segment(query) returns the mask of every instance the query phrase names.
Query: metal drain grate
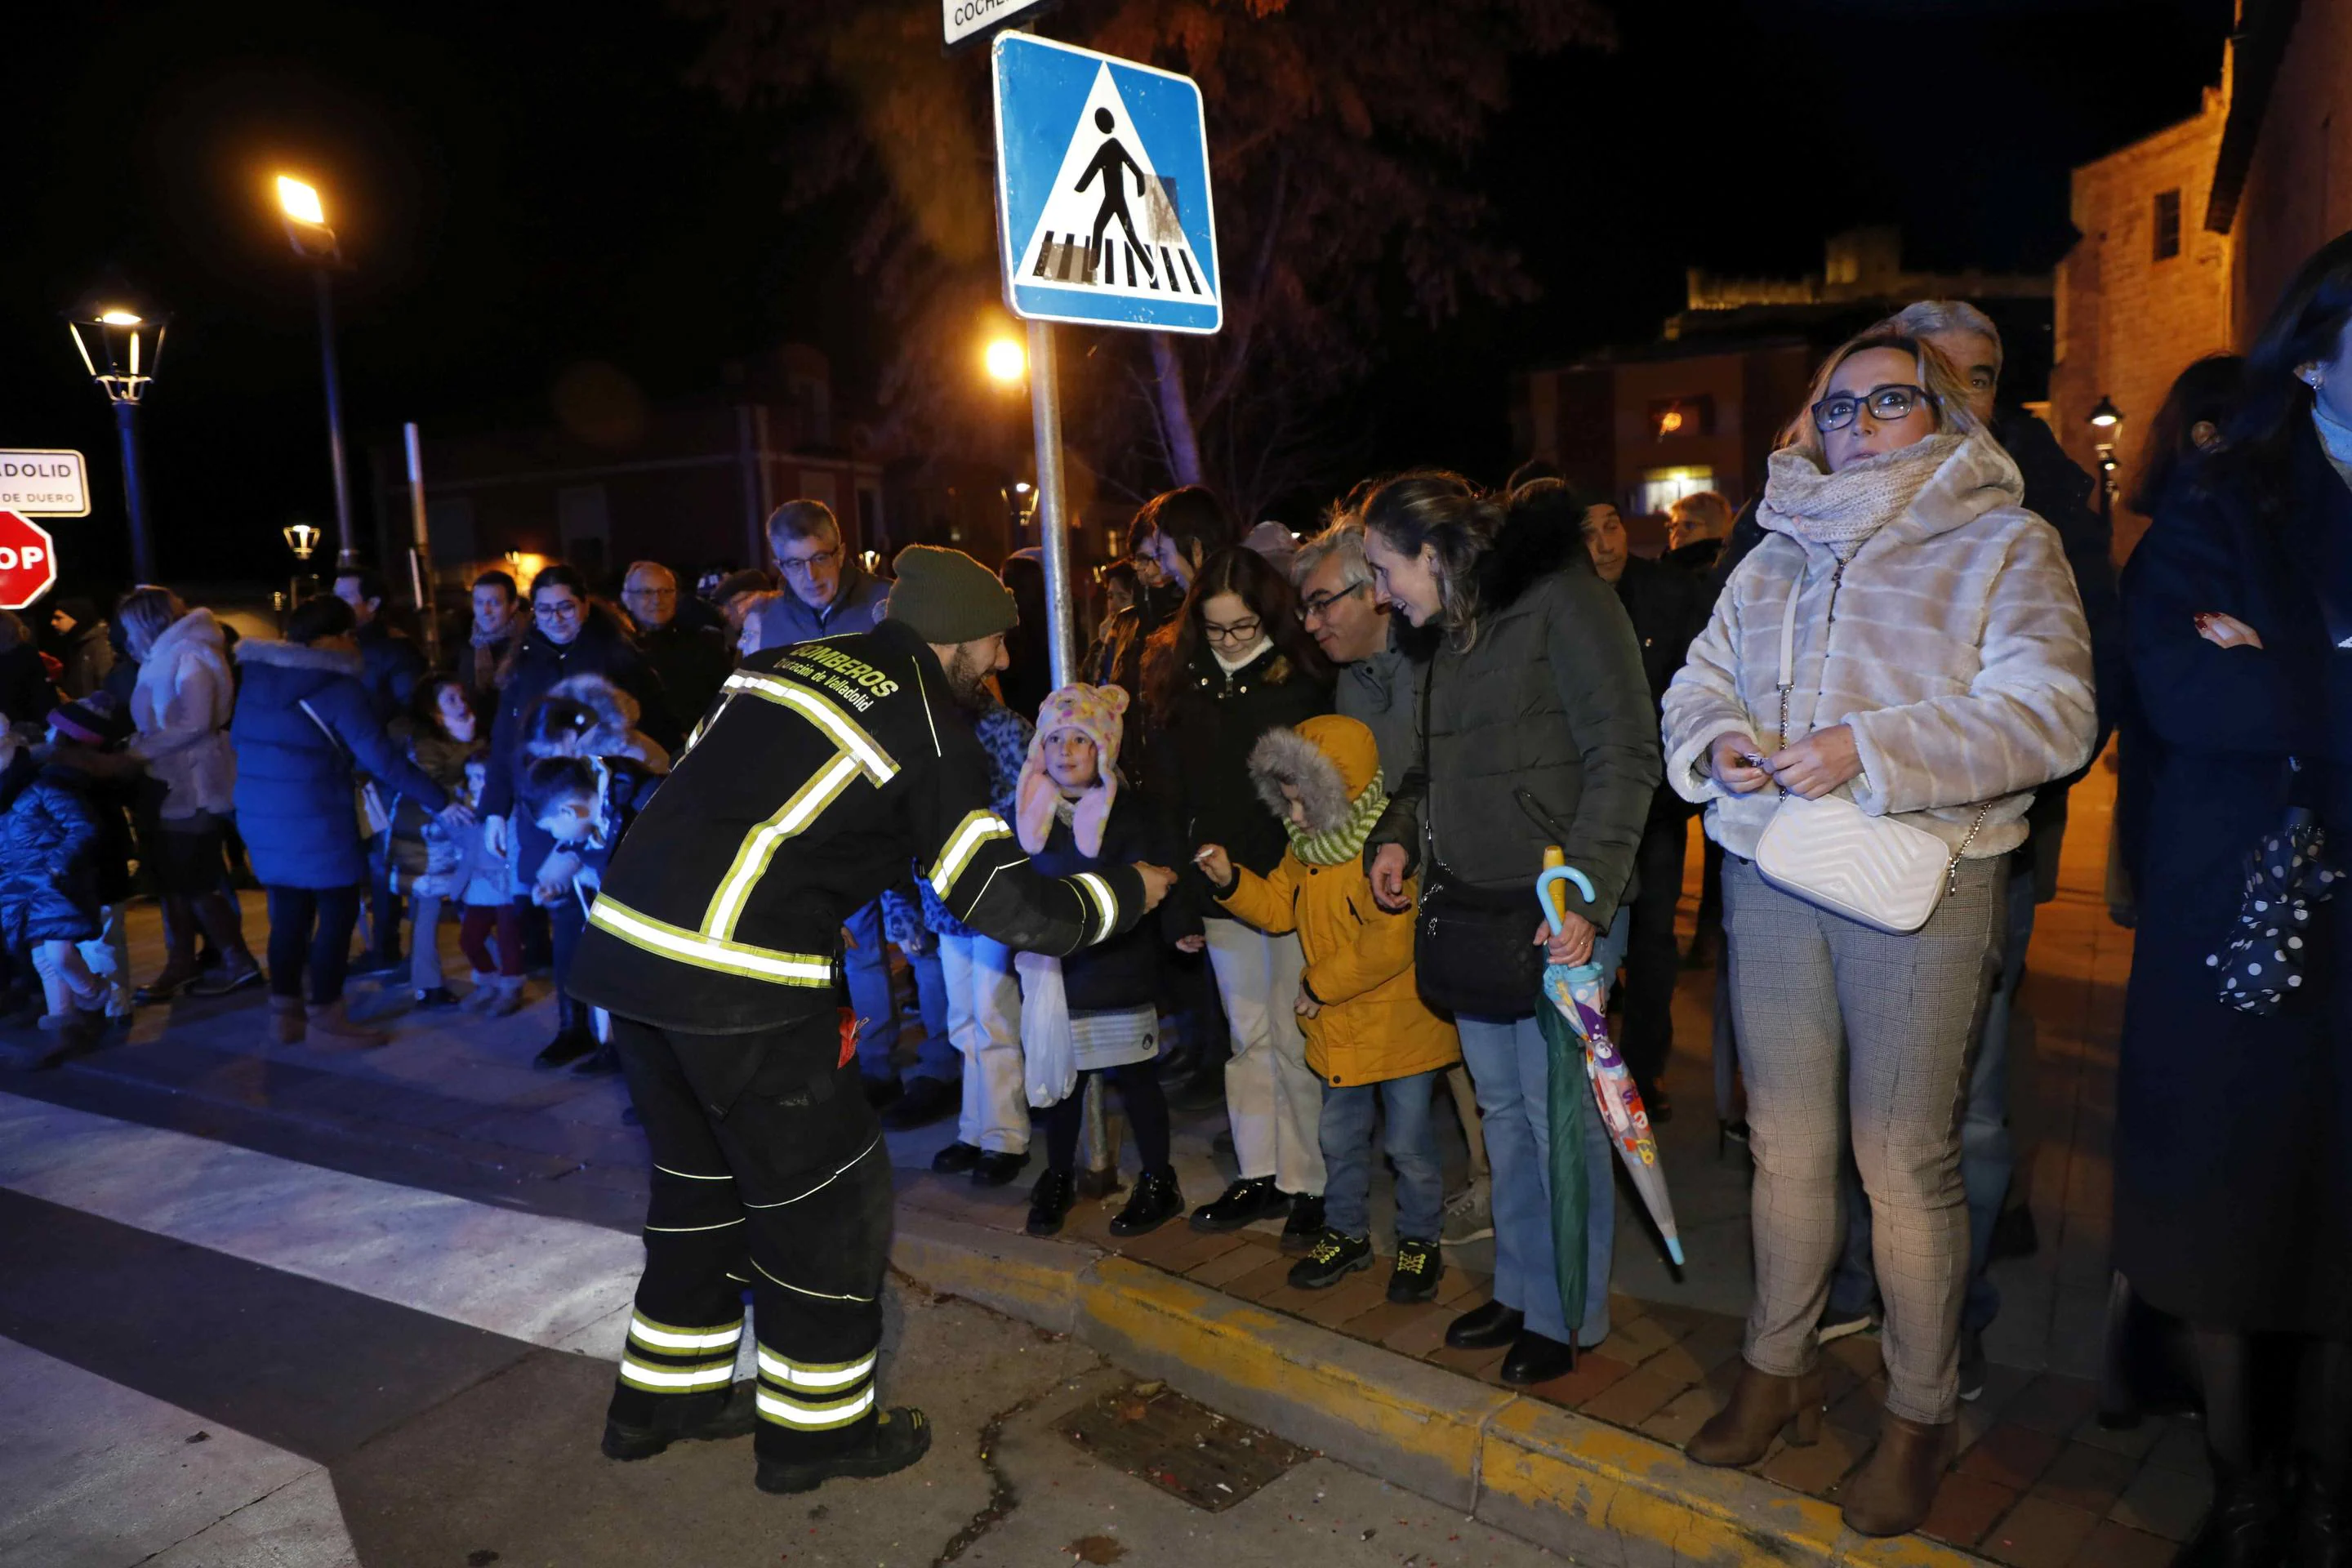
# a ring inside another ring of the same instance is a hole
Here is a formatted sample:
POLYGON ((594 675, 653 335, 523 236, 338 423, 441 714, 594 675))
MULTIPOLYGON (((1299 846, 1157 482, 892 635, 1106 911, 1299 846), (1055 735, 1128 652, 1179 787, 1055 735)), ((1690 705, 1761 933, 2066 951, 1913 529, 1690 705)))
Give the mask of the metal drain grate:
POLYGON ((1062 1422, 1059 1430, 1074 1444, 1108 1464, 1205 1510, 1215 1512, 1231 1508, 1313 1455, 1270 1434, 1224 1416, 1153 1381, 1115 1391, 1081 1407, 1062 1422))

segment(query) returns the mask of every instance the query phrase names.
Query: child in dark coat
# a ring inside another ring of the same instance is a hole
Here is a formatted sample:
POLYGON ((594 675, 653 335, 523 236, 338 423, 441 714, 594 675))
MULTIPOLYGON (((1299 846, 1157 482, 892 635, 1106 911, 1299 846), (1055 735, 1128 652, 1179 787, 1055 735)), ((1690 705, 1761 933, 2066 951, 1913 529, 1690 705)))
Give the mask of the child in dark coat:
MULTIPOLYGON (((1159 931, 1150 920, 1121 935, 1059 959, 1025 952, 1015 960, 1024 984, 1022 1037, 1031 1055, 1032 1101, 1037 1100, 1035 1048, 1050 1031, 1066 1030, 1076 1069, 1076 1083, 1049 1110, 1046 1128, 1047 1168, 1035 1186, 1026 1229, 1037 1237, 1057 1234, 1076 1196, 1074 1168, 1087 1078, 1103 1072, 1117 1088, 1135 1136, 1143 1170, 1128 1204, 1108 1227, 1118 1236, 1142 1235, 1183 1212, 1183 1201, 1170 1158, 1170 1112, 1156 1073, 1159 931)), ((1075 684, 1052 693, 1043 706, 1017 790, 1017 834, 1039 875, 1070 879, 1138 859, 1164 863, 1152 815, 1130 795, 1121 796, 1117 763, 1128 697, 1121 689, 1075 684)))
POLYGON ((59 1037, 43 1065, 87 1039, 109 1018, 129 1016, 128 968, 120 910, 130 890, 131 835, 125 807, 130 782, 139 766, 119 755, 132 729, 129 714, 110 698, 95 694, 50 713, 47 747, 20 752, 0 740, 0 937, 13 952, 30 954, 42 984, 46 1011, 39 1026, 59 1037))

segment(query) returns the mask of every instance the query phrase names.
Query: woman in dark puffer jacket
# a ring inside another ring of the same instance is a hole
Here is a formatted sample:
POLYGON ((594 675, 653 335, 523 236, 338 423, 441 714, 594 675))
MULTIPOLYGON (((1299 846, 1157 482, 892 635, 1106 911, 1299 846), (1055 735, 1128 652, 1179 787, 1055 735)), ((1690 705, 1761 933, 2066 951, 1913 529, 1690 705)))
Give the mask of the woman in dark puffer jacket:
POLYGON ((388 1037, 347 1019, 341 993, 366 867, 356 814, 354 768, 368 773, 384 792, 413 799, 460 827, 472 818, 389 739, 362 685, 352 610, 339 598, 322 596, 304 604, 289 616, 283 643, 246 640, 236 649, 242 678, 230 730, 238 764, 235 794, 238 820, 255 874, 267 891, 270 921, 268 964, 274 1037, 281 1043, 299 1042, 308 1025, 344 1044, 380 1045, 388 1037), (310 980, 307 1014, 301 987, 307 952, 310 980))

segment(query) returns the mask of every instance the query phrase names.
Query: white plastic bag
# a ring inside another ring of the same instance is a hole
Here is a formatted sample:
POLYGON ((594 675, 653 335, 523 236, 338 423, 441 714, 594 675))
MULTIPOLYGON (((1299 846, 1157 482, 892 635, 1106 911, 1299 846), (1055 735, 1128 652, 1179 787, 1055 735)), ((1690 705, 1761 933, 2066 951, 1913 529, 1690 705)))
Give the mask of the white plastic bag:
POLYGON ((1073 1093, 1076 1081, 1076 1050, 1060 962, 1052 955, 1024 952, 1014 954, 1014 963, 1022 985, 1021 1038, 1027 1100, 1034 1108, 1055 1105, 1073 1093))

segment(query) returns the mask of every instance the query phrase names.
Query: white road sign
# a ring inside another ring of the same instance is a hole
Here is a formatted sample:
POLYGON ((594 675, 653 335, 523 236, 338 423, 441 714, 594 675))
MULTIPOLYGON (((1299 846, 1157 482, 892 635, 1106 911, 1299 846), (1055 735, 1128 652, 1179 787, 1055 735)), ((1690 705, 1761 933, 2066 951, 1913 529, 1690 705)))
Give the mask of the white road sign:
POLYGON ((971 39, 1013 23, 1015 18, 1050 4, 1052 0, 942 0, 944 46, 951 49, 971 39))
POLYGON ((79 451, 39 449, 0 449, 0 510, 28 516, 85 517, 89 511, 85 460, 79 451))

